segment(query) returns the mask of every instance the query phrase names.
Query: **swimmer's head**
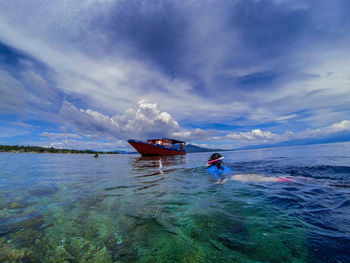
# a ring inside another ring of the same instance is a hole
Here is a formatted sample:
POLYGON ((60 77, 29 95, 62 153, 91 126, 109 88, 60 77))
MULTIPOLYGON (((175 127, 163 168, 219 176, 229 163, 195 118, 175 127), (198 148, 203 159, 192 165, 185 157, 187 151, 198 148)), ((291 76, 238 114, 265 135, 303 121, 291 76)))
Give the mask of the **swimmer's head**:
POLYGON ((223 156, 219 153, 213 153, 208 160, 208 162, 211 161, 218 159, 219 159, 223 156))
POLYGON ((222 160, 224 157, 219 153, 213 153, 208 160, 207 165, 208 166, 212 166, 216 165, 217 167, 221 169, 221 166, 223 162, 222 160))

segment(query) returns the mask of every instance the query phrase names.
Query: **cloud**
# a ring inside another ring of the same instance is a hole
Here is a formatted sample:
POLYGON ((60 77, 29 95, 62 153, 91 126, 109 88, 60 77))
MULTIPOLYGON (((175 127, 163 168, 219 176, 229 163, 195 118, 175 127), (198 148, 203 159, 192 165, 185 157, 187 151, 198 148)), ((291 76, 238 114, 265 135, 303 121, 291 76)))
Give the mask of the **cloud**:
POLYGON ((77 139, 82 139, 82 137, 81 136, 77 134, 67 133, 54 133, 45 132, 38 134, 41 136, 47 137, 52 140, 59 139, 70 139, 68 138, 77 139))
MULTIPOLYGON (((174 112, 179 116, 189 112, 196 106, 196 111, 206 111, 202 104, 201 97, 192 92, 190 83, 184 79, 169 77, 157 68, 153 63, 135 55, 125 56, 123 48, 114 50, 112 54, 100 55, 93 52, 86 53, 72 43, 64 43, 70 46, 65 49, 56 46, 55 39, 48 37, 47 33, 38 29, 29 34, 33 29, 24 24, 20 19, 13 21, 8 17, 0 16, 0 39, 8 45, 18 49, 46 65, 46 69, 56 73, 49 77, 54 80, 54 87, 67 96, 77 97, 85 102, 101 109, 119 113, 123 112, 132 104, 143 99, 150 100, 162 105, 166 110, 174 112)), ((42 18, 49 24, 60 25, 59 21, 52 21, 48 18, 42 18)), ((72 24, 81 27, 86 23, 81 24, 80 17, 72 24)), ((216 109, 215 105, 208 103, 207 108, 216 109)), ((91 35, 86 28, 81 28, 86 35, 91 35)), ((35 74, 26 74, 27 77, 35 77, 35 74)), ((35 88, 29 84, 30 93, 35 88)), ((32 18, 35 22, 41 16, 32 18)), ((50 12, 57 12, 50 9, 50 12)), ((54 28, 53 33, 58 29, 54 28)), ((34 95, 33 99, 38 98, 34 95)))
POLYGON ((0 41, 0 112, 10 113, 14 113, 20 116, 28 115, 26 117, 42 119, 47 118, 48 113, 55 111, 62 99, 60 94, 53 83, 49 81, 51 72, 44 64, 29 56, 17 50, 4 45, 0 41))
MULTIPOLYGON (((305 136, 312 136, 312 131, 346 119, 350 112, 350 78, 347 70, 350 66, 349 1, 301 1, 297 3, 287 0, 245 1, 153 1, 147 4, 140 0, 120 1, 104 0, 48 1, 44 0, 28 1, 13 0, 0 2, 0 80, 0 111, 6 114, 25 115, 27 119, 54 122, 57 127, 64 126, 89 137, 119 138, 156 136, 162 133, 181 137, 187 140, 197 140, 240 139, 247 142, 280 140, 291 135, 286 130, 305 131, 305 136), (227 129, 216 131, 207 127, 228 127, 240 128, 246 132, 232 132, 226 136, 227 129), (143 103, 145 108, 128 109, 142 100, 149 101, 161 109, 143 103), (266 130, 273 126, 273 133, 266 130)), ((41 132, 49 130, 42 127, 41 132)))
POLYGON ((144 101, 139 101, 136 109, 130 108, 122 115, 109 116, 96 111, 90 110, 79 109, 67 102, 66 101, 61 110, 61 117, 65 120, 65 124, 80 134, 87 136, 103 137, 110 139, 142 138, 147 137, 166 137, 179 130, 179 124, 173 119, 169 113, 160 111, 157 104, 147 103, 144 101))
POLYGON ((292 135, 291 138, 295 139, 316 138, 325 138, 336 134, 343 133, 350 133, 350 121, 348 120, 344 120, 340 122, 332 124, 332 125, 326 127, 315 129, 308 129, 304 131, 299 132, 292 135))
POLYGON ((0 105, 0 112, 8 112, 12 113, 13 112, 17 113, 21 111, 24 107, 25 103, 25 101, 23 97, 18 95, 24 93, 24 88, 22 84, 17 80, 10 75, 5 71, 0 69, 0 105))
POLYGON ((268 143, 272 143, 292 140, 303 139, 312 139, 325 138, 333 136, 337 134, 344 133, 350 133, 350 120, 344 120, 340 122, 332 124, 332 125, 315 129, 308 129, 298 132, 287 131, 281 134, 276 134, 269 131, 263 131, 259 129, 255 129, 249 132, 231 133, 226 135, 222 137, 215 137, 216 140, 230 140, 244 142, 252 142, 257 143, 261 142, 268 143))
POLYGON ((22 122, 10 122, 9 124, 14 126, 28 128, 32 128, 32 125, 27 124, 22 122))
POLYGON ((196 140, 206 140, 210 138, 213 135, 214 131, 209 131, 196 128, 196 129, 188 131, 184 131, 178 132, 173 133, 172 136, 181 140, 189 141, 196 140))
MULTIPOLYGON (((52 142, 36 142, 35 145, 42 145, 46 147, 64 148, 105 150, 128 149, 129 147, 125 139, 131 137, 132 132, 137 136, 135 132, 130 130, 134 128, 133 121, 139 118, 144 119, 145 116, 155 119, 162 114, 155 104, 148 104, 140 101, 138 109, 129 110, 122 116, 115 116, 111 117, 89 110, 80 110, 71 105, 67 104, 68 107, 73 107, 74 111, 78 111, 84 114, 90 115, 92 119, 88 116, 89 123, 85 123, 85 125, 79 124, 77 131, 85 137, 90 139, 87 140, 78 134, 72 133, 53 133, 43 132, 40 135, 48 138, 52 142), (125 119, 133 116, 128 127, 125 126, 125 119), (118 130, 119 125, 124 125, 125 130, 118 130), (98 141, 102 138, 107 138, 111 141, 98 141), (82 127, 87 128, 82 131, 82 127), (99 129, 99 133, 95 132, 99 129), (124 122, 119 120, 124 119, 124 122), (147 112, 146 114, 140 112, 147 112)), ((223 148, 230 149, 233 147, 251 145, 264 143, 266 145, 274 143, 303 139, 318 139, 331 137, 340 134, 350 134, 350 120, 345 120, 338 123, 316 129, 308 129, 298 132, 287 131, 281 134, 274 133, 257 129, 248 132, 230 133, 226 135, 215 135, 215 133, 222 133, 222 131, 216 130, 206 131, 198 128, 193 130, 173 132, 169 131, 168 135, 191 143, 191 144, 207 148, 223 148), (221 146, 215 145, 215 142, 221 142, 221 146), (229 142, 235 142, 234 146, 229 142), (204 141, 212 144, 202 143, 204 141)), ((171 120, 171 116, 166 114, 166 118, 161 122, 171 120)), ((149 126, 149 121, 145 126, 154 128, 154 125, 149 126)), ((180 128, 176 125, 176 129, 180 128)), ((143 140, 145 136, 141 136, 143 140)), ((164 134, 158 135, 163 136, 164 134)))
POLYGON ((242 141, 261 141, 266 142, 278 140, 276 139, 280 138, 280 136, 276 134, 274 134, 268 131, 263 131, 259 129, 255 129, 249 132, 232 133, 225 136, 225 139, 237 140, 242 141))
POLYGON ((59 149, 74 149, 83 150, 90 149, 88 150, 107 151, 111 151, 126 148, 128 144, 124 141, 113 141, 109 142, 93 141, 87 141, 71 139, 62 139, 64 140, 50 142, 40 143, 35 144, 44 147, 49 147, 47 148, 53 147, 59 149))
POLYGON ((8 127, 0 127, 0 138, 9 138, 17 136, 25 135, 29 133, 27 130, 20 129, 16 128, 8 127))

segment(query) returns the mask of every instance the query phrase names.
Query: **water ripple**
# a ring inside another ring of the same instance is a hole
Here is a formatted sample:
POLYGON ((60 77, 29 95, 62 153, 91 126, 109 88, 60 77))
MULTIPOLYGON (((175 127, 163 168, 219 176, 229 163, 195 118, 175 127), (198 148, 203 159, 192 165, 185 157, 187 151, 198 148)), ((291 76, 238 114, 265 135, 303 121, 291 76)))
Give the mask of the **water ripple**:
POLYGON ((214 184, 206 172, 205 163, 210 153, 189 154, 179 157, 164 157, 140 158, 135 155, 104 155, 97 159, 87 155, 65 155, 3 154, 0 164, 1 171, 0 186, 0 262, 95 262, 99 260, 105 262, 308 262, 350 262, 348 245, 350 241, 350 189, 350 154, 350 144, 228 152, 224 152, 226 164, 237 173, 256 173, 267 177, 294 176, 295 182, 289 183, 244 182, 230 181, 225 184, 214 184))

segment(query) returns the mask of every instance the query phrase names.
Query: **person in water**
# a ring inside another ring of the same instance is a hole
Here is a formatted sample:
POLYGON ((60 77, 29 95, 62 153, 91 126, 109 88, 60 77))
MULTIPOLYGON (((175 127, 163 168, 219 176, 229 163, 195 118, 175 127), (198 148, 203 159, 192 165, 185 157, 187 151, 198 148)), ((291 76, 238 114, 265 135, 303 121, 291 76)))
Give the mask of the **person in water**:
MULTIPOLYGON (((228 180, 224 176, 232 172, 232 170, 226 166, 223 165, 223 161, 222 161, 224 157, 219 153, 213 153, 208 160, 207 165, 207 172, 209 173, 216 179, 217 183, 224 183, 228 180)), ((294 178, 276 177, 265 177, 261 175, 255 174, 235 174, 230 177, 230 179, 245 182, 294 182, 295 180, 294 178)))
POLYGON ((225 179, 225 175, 233 171, 229 168, 223 165, 224 164, 222 160, 223 160, 224 157, 219 153, 213 153, 208 160, 207 165, 207 172, 208 172, 215 178, 217 182, 221 182, 223 183, 227 181, 226 177, 225 179))

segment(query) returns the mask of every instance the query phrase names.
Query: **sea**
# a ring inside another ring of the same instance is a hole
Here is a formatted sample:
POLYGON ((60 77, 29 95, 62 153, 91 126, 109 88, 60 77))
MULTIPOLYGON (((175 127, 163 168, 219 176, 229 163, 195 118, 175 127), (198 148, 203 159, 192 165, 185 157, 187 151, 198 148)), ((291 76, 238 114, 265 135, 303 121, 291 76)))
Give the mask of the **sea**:
POLYGON ((294 182, 245 182, 229 180, 224 184, 216 184, 207 172, 205 164, 211 153, 189 153, 184 156, 158 157, 141 157, 137 154, 101 155, 97 158, 87 154, 56 154, 0 153, 0 262, 218 262, 326 262, 343 263, 350 262, 350 143, 329 144, 252 150, 222 152, 225 164, 233 170, 232 174, 254 173, 266 177, 280 177, 293 176, 294 182))

